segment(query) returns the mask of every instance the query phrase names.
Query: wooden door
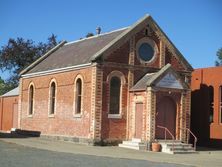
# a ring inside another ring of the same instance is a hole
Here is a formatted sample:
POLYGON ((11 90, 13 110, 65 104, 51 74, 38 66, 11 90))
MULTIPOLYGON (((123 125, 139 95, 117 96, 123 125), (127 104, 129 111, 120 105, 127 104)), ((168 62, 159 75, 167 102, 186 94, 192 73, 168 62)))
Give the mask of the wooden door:
MULTIPOLYGON (((172 134, 175 138, 176 120, 176 104, 174 100, 169 97, 163 97, 159 103, 157 104, 156 117, 156 134, 155 132, 156 139, 163 139, 165 138, 165 134, 164 129, 161 129, 157 127, 158 125, 161 126, 166 127, 172 134)), ((167 132, 167 139, 172 139, 170 135, 167 132)))
POLYGON ((135 116, 135 138, 141 139, 142 137, 142 132, 143 128, 142 130, 143 124, 143 103, 136 103, 136 108, 135 113, 136 111, 135 116))

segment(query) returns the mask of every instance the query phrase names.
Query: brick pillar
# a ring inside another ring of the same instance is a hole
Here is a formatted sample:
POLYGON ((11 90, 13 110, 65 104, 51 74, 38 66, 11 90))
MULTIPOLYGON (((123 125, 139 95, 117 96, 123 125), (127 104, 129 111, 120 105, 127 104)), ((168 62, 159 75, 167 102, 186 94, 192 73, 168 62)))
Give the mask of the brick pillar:
MULTIPOLYGON (((188 92, 187 90, 186 99, 186 105, 185 112, 186 116, 185 127, 189 129, 190 129, 190 125, 191 113, 190 115, 191 111, 191 90, 189 90, 188 92)), ((186 135, 186 140, 189 141, 190 136, 189 132, 187 136, 186 135)))
POLYGON ((21 125, 22 113, 22 96, 23 90, 22 92, 23 88, 23 80, 24 79, 20 78, 19 83, 19 91, 18 106, 18 129, 22 129, 21 125))
POLYGON ((99 142, 101 139, 101 126, 102 108, 102 91, 103 77, 103 73, 101 69, 98 67, 96 66, 92 68, 92 87, 91 104, 91 118, 90 135, 92 139, 94 139, 95 142, 99 142))
POLYGON ((159 66, 161 69, 164 65, 165 67, 165 45, 163 41, 163 40, 160 39, 160 57, 159 66))
POLYGON ((187 90, 186 99, 186 128, 189 128, 190 130, 190 126, 191 112, 191 90, 189 90, 188 92, 187 90))
POLYGON ((156 94, 154 90, 150 87, 148 87, 147 92, 147 137, 146 137, 149 142, 153 141, 155 138, 155 126, 156 118, 155 120, 156 112, 156 94))
MULTIPOLYGON (((130 120, 129 122, 130 118, 130 112, 133 112, 131 111, 130 110, 130 91, 129 93, 130 88, 134 85, 134 71, 131 69, 129 69, 128 74, 128 90, 127 95, 128 93, 127 98, 128 98, 127 101, 127 111, 126 115, 127 119, 126 128, 126 139, 129 139, 129 133, 130 129, 129 126, 130 120)), ((134 65, 135 57, 135 37, 133 36, 130 40, 130 45, 129 60, 129 65, 134 65)))
POLYGON ((187 104, 186 100, 187 102, 186 96, 187 96, 185 92, 183 92, 181 96, 181 102, 180 117, 180 128, 179 126, 180 132, 180 140, 183 140, 181 141, 186 142, 186 129, 185 131, 186 125, 186 102, 187 104))

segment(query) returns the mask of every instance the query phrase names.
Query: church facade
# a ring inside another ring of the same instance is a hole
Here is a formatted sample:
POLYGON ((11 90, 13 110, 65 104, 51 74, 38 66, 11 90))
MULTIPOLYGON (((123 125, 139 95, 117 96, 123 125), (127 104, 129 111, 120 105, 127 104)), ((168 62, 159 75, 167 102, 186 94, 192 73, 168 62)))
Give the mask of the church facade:
MULTIPOLYGON (((164 128, 167 128, 176 139, 184 141, 188 138, 185 129, 190 127, 190 83, 192 68, 191 66, 153 19, 150 15, 146 15, 131 26, 121 29, 72 42, 62 42, 21 72, 19 100, 19 128, 23 130, 40 131, 41 135, 50 136, 63 136, 73 138, 73 140, 91 143, 104 142, 118 142, 124 140, 128 140, 135 138, 151 142, 157 139, 164 138, 164 128)), ((166 137, 170 139, 171 135, 166 137)))

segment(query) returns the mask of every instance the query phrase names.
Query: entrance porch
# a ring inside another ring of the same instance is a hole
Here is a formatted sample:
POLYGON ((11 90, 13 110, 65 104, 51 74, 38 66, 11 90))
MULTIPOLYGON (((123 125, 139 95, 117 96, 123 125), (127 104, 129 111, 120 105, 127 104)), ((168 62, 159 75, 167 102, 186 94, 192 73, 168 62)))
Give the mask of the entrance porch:
POLYGON ((190 91, 188 86, 179 76, 172 68, 169 64, 156 73, 147 74, 132 87, 130 94, 130 102, 129 123, 128 128, 129 133, 128 140, 140 140, 140 143, 146 143, 149 149, 150 144, 154 142, 161 141, 166 141, 174 143, 186 143, 189 139, 190 135, 189 131, 190 123, 190 91))

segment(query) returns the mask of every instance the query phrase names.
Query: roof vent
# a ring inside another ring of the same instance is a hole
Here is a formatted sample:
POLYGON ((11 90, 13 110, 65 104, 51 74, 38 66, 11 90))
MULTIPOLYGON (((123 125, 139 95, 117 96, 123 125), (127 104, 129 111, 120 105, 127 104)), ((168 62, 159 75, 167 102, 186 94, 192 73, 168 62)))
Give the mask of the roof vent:
POLYGON ((101 32, 101 27, 97 27, 96 30, 97 35, 99 35, 101 32))

